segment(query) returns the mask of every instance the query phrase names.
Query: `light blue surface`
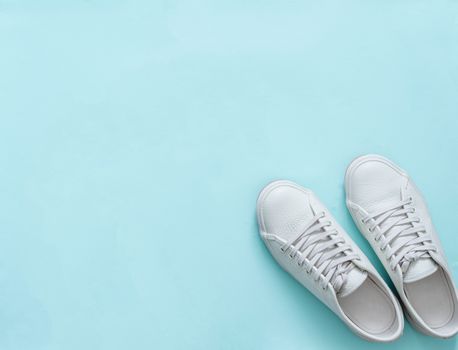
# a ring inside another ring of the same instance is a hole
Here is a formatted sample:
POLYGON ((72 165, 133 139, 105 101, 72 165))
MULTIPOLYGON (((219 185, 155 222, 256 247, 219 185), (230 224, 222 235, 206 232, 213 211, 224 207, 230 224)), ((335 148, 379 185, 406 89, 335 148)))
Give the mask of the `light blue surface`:
POLYGON ((423 336, 406 324, 403 338, 390 345, 370 344, 354 336, 336 317, 276 265, 258 237, 254 205, 259 190, 272 179, 288 178, 314 190, 380 270, 380 266, 353 224, 344 206, 343 177, 346 165, 357 155, 374 151, 387 156, 411 173, 426 197, 452 267, 458 273, 457 223, 458 199, 458 1, 224 1, 0 1, 0 349, 14 349, 324 349, 458 349, 455 339, 443 341, 423 336))

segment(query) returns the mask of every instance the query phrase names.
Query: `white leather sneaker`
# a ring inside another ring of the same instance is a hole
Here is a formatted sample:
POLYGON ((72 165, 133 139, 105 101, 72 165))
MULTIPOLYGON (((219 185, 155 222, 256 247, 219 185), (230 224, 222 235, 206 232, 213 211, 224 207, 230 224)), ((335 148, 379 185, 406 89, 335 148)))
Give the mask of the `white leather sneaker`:
POLYGON ((416 328, 426 334, 447 339, 458 332, 458 310, 457 295, 441 244, 433 226, 424 200, 412 181, 405 172, 388 159, 377 155, 367 155, 355 159, 347 169, 345 181, 347 206, 357 226, 372 246, 391 278, 405 306, 407 317, 416 328))
POLYGON ((257 212, 260 235, 273 256, 282 267, 340 317, 351 330, 363 338, 372 341, 386 342, 396 340, 402 333, 404 324, 402 310, 395 297, 365 256, 311 191, 288 181, 275 181, 263 189, 258 198, 257 205, 257 212))

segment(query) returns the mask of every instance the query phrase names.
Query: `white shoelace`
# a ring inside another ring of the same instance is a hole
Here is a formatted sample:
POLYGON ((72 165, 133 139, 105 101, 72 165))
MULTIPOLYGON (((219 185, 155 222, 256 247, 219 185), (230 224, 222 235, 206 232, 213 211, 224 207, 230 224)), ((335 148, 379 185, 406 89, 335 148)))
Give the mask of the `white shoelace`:
POLYGON ((374 237, 376 241, 380 242, 380 249, 385 252, 386 256, 390 261, 390 266, 392 270, 399 264, 403 273, 407 271, 411 263, 422 257, 428 257, 430 251, 437 251, 437 249, 432 243, 430 235, 426 233, 424 225, 413 225, 421 220, 417 217, 408 215, 416 212, 412 204, 412 199, 411 197, 398 203, 376 211, 365 217, 362 221, 366 224, 370 222, 369 231, 373 233, 377 227, 378 231, 374 237), (405 237, 404 238, 395 242, 397 238, 405 237), (395 230, 396 226, 401 230, 395 230))
POLYGON ((281 246, 282 252, 289 252, 291 258, 298 256, 297 264, 305 268, 307 273, 311 273, 316 282, 321 278, 320 285, 325 290, 330 282, 336 292, 340 290, 346 281, 348 274, 355 266, 351 261, 356 259, 359 260, 359 256, 352 251, 350 245, 346 244, 343 238, 339 236, 336 229, 329 229, 333 224, 329 221, 322 221, 326 214, 322 212, 315 215, 300 233, 281 246))

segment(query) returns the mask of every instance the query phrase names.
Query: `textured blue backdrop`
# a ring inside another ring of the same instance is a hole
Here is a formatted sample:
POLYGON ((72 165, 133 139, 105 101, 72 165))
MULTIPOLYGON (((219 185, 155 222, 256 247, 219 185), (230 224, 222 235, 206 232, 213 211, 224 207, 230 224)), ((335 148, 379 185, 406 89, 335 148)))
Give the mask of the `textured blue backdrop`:
POLYGON ((458 136, 458 2, 453 0, 387 1, 172 1, 40 1, 0 0, 0 349, 76 349, 350 349, 457 349, 455 340, 442 341, 423 336, 407 325, 402 339, 390 345, 369 344, 353 335, 336 317, 276 265, 258 237, 254 204, 258 192, 270 179, 287 178, 313 189, 380 269, 380 265, 356 229, 344 206, 343 177, 346 166, 354 156, 373 151, 388 156, 411 173, 426 197, 452 267, 458 273, 457 217, 458 207, 457 160, 458 136))

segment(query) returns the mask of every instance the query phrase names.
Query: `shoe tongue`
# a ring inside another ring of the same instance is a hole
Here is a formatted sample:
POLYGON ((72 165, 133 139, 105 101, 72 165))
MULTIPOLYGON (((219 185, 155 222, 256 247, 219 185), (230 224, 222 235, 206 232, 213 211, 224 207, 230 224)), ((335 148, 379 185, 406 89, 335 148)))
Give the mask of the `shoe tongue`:
POLYGON ((438 265, 432 260, 434 259, 427 257, 429 258, 421 258, 416 261, 410 263, 409 267, 404 275, 404 282, 406 283, 415 282, 419 280, 429 276, 438 270, 438 265))
MULTIPOLYGON (((378 211, 392 205, 396 205, 398 203, 402 200, 400 192, 399 195, 390 197, 386 199, 382 202, 374 203, 368 207, 369 213, 378 211)), ((417 237, 417 233, 413 233, 408 235, 397 237, 392 241, 391 240, 390 246, 403 246, 407 242, 413 238, 417 237)), ((386 234, 394 234, 410 228, 411 226, 409 223, 404 225, 397 225, 391 228, 386 234)), ((381 225, 382 229, 396 223, 399 219, 399 216, 395 217, 391 217, 385 220, 381 225)))
MULTIPOLYGON (((367 274, 355 266, 355 267, 350 270, 347 275, 347 279, 343 285, 338 293, 340 297, 342 297, 350 294, 354 291, 366 280, 367 274)), ((305 206, 302 208, 301 217, 306 219, 294 227, 295 229, 293 234, 298 234, 299 231, 304 229, 305 222, 311 219, 317 213, 312 206, 305 206)), ((317 245, 323 244, 323 242, 318 242, 317 245)))
POLYGON ((359 287, 360 287, 367 277, 367 273, 366 272, 361 270, 357 267, 354 267, 347 275, 347 279, 343 285, 338 293, 339 297, 343 297, 347 296, 353 292, 359 287))
MULTIPOLYGON (((414 282, 431 275, 438 269, 437 264, 429 257, 423 257, 415 261, 412 261, 404 275, 403 279, 405 283, 414 282)), ((381 203, 382 204, 375 202, 366 206, 369 212, 373 212, 393 204, 399 203, 402 199, 401 193, 398 195, 393 194, 393 195, 381 203)), ((414 232, 413 234, 397 238, 392 241, 391 246, 402 244, 417 236, 414 232)), ((408 225, 399 225, 392 228, 391 230, 395 230, 399 232, 412 226, 408 225)), ((397 220, 397 218, 388 218, 381 226, 389 225, 397 220)))

